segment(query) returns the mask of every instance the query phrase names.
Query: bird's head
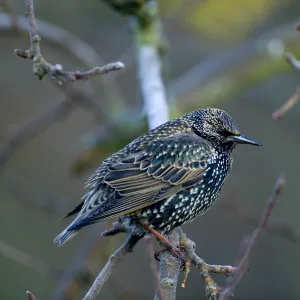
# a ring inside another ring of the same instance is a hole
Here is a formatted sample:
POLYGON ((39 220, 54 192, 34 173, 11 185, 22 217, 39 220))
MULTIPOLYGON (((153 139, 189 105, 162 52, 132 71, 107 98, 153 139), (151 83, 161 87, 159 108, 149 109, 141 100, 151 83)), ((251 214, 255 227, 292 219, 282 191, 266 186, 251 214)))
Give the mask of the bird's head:
POLYGON ((189 119, 191 122, 195 133, 200 136, 211 142, 215 147, 220 147, 226 149, 233 149, 236 144, 246 144, 258 146, 263 146, 259 142, 240 133, 238 127, 231 117, 224 111, 220 109, 212 108, 205 109, 201 109, 193 112, 189 115, 189 119))

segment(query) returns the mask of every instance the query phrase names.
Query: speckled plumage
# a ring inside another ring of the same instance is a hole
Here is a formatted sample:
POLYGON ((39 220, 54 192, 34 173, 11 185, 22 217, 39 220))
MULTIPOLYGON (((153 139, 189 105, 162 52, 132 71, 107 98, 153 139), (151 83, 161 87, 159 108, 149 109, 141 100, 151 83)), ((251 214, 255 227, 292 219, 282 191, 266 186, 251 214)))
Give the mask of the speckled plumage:
POLYGON ((88 191, 83 200, 68 216, 78 213, 74 221, 53 241, 62 244, 71 238, 84 226, 116 217, 132 232, 139 235, 145 235, 148 231, 140 224, 146 224, 163 234, 164 234, 206 212, 218 197, 231 167, 232 161, 232 151, 237 143, 246 143, 256 145, 261 144, 240 134, 237 125, 227 113, 218 109, 209 108, 195 111, 168 122, 142 135, 122 149, 105 160, 95 173, 91 176, 87 184, 88 191))

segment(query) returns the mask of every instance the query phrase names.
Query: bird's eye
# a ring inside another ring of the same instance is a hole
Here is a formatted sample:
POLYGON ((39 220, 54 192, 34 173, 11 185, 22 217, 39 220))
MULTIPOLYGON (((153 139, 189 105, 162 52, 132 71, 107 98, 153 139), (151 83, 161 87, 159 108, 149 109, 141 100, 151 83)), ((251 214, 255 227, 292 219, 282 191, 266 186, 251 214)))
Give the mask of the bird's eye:
POLYGON ((233 135, 232 133, 225 129, 220 129, 222 130, 218 130, 218 133, 223 136, 226 137, 233 135))

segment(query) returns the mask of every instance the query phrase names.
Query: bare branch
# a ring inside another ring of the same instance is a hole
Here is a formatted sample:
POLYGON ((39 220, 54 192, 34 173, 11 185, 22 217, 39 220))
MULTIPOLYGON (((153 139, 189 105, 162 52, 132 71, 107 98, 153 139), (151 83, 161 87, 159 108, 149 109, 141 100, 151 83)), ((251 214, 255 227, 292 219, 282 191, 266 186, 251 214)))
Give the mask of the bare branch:
POLYGON ((92 286, 87 293, 83 299, 84 300, 91 300, 96 299, 97 296, 104 285, 108 279, 112 272, 115 267, 126 254, 132 252, 133 249, 137 242, 139 241, 140 237, 136 236, 130 235, 123 245, 113 254, 110 257, 108 261, 100 273, 99 273, 92 286))
POLYGON ((296 57, 291 53, 285 53, 284 56, 285 60, 294 68, 298 70, 300 69, 300 61, 296 59, 296 57))
POLYGON ((298 90, 293 96, 289 98, 289 100, 281 107, 272 114, 273 119, 278 120, 282 118, 286 113, 288 111, 299 101, 300 97, 300 90, 298 90))
POLYGON ((59 64, 52 65, 46 61, 41 52, 40 44, 41 42, 41 38, 38 34, 34 12, 33 0, 25 0, 26 13, 25 14, 27 18, 28 22, 28 26, 30 39, 30 49, 26 50, 16 49, 15 54, 23 58, 33 59, 33 73, 39 77, 39 79, 43 79, 44 76, 47 75, 52 79, 56 80, 58 84, 62 84, 62 79, 69 81, 81 80, 85 80, 90 77, 95 75, 108 73, 108 72, 124 68, 124 64, 120 62, 111 63, 105 66, 101 67, 95 67, 91 70, 86 71, 82 72, 78 71, 74 72, 68 72, 64 71, 62 66, 59 64))
POLYGON ((78 285, 78 279, 82 278, 81 274, 84 274, 85 279, 88 277, 92 277, 88 274, 88 269, 85 264, 88 259, 89 253, 91 253, 93 249, 97 243, 96 242, 99 238, 99 228, 95 227, 90 229, 88 237, 84 244, 78 249, 75 256, 69 265, 64 271, 61 277, 53 294, 52 299, 58 300, 62 300, 68 298, 68 293, 71 288, 75 280, 78 285))
POLYGON ((114 222, 113 225, 113 227, 109 229, 104 231, 103 233, 102 231, 102 236, 110 236, 115 235, 120 233, 124 233, 126 232, 126 228, 125 228, 118 222, 114 222))
MULTIPOLYGON (((185 252, 186 258, 186 262, 184 268, 184 278, 181 286, 185 289, 188 274, 190 271, 190 265, 192 264, 199 270, 205 286, 205 291, 208 299, 213 299, 223 290, 212 278, 210 274, 211 273, 219 274, 227 276, 232 275, 237 269, 231 266, 215 265, 210 265, 197 255, 195 251, 196 246, 194 242, 188 238, 186 234, 182 232, 181 228, 177 228, 170 233, 167 237, 172 244, 179 247, 185 252)), ((160 254, 160 266, 159 271, 161 291, 163 299, 168 299, 172 300, 176 299, 176 291, 178 279, 180 272, 180 262, 167 251, 165 251, 160 254)), ((157 295, 155 299, 156 300, 158 299, 157 295)))
POLYGON ((26 294, 28 298, 28 300, 37 300, 35 296, 29 291, 26 291, 26 294))
MULTIPOLYGON (((172 255, 169 251, 165 251, 160 254, 159 274, 160 290, 163 299, 174 300, 176 299, 176 292, 179 274, 180 274, 180 264, 179 260, 172 255)), ((171 232, 165 237, 175 246, 179 246, 181 230, 180 228, 177 228, 171 232)), ((159 296, 157 293, 153 300, 159 300, 159 296)))
POLYGON ((160 58, 158 52, 161 37, 160 36, 160 25, 158 17, 157 1, 150 1, 144 5, 142 13, 136 14, 133 21, 135 25, 133 31, 137 49, 138 77, 143 98, 144 104, 144 110, 147 117, 149 129, 152 129, 168 121, 168 107, 166 99, 166 93, 162 78, 160 58))
POLYGON ((7 0, 1 0, 0 3, 0 5, 2 9, 5 13, 9 15, 10 19, 11 25, 13 29, 18 36, 22 36, 24 33, 25 32, 21 30, 18 23, 17 17, 13 14, 11 9, 7 2, 7 0))
POLYGON ((228 299, 231 294, 238 283, 242 277, 247 268, 247 266, 255 245, 261 232, 265 227, 270 217, 276 203, 277 198, 281 192, 285 184, 285 178, 281 175, 277 180, 275 186, 271 195, 267 201, 266 205, 265 210, 261 218, 261 220, 258 226, 249 238, 246 239, 246 249, 242 257, 239 262, 236 272, 234 272, 233 277, 229 281, 228 285, 221 294, 219 300, 224 300, 228 299))
MULTIPOLYGON (((218 284, 214 281, 209 273, 219 274, 228 276, 232 274, 237 269, 231 266, 221 265, 211 265, 207 264, 204 260, 197 255, 195 251, 196 247, 195 243, 188 238, 184 232, 180 231, 180 247, 184 249, 189 263, 190 262, 200 270, 200 273, 205 285, 205 289, 206 295, 208 299, 214 299, 222 289, 218 284)), ((186 273, 183 283, 182 284, 185 288, 187 275, 186 273)), ((189 273, 189 264, 186 268, 185 272, 189 273)))
POLYGON ((60 119, 68 114, 72 111, 73 106, 71 101, 64 101, 51 108, 53 109, 48 110, 26 124, 22 126, 12 134, 5 139, 0 148, 0 166, 3 165, 24 142, 29 140, 46 130, 53 122, 60 119))

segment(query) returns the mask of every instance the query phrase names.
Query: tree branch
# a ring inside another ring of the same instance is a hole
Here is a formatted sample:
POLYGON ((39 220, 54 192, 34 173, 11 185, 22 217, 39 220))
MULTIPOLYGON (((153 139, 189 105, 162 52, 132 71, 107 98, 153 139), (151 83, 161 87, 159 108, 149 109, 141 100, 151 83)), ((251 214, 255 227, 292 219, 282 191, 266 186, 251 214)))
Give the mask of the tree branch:
MULTIPOLYGON (((180 261, 172 255, 168 250, 160 254, 159 275, 160 292, 162 296, 162 299, 169 300, 176 300, 176 292, 178 280, 180 272, 180 261)), ((177 228, 165 237, 175 246, 179 246, 180 237, 181 229, 177 228)), ((157 293, 153 300, 159 300, 159 294, 157 293)))
POLYGON ((133 34, 136 45, 138 69, 138 77, 143 98, 144 104, 144 110, 147 117, 149 129, 152 129, 168 121, 168 107, 166 99, 166 93, 161 74, 161 65, 158 51, 161 41, 160 22, 159 22, 157 2, 155 1, 147 1, 133 18, 133 34))
POLYGON ((285 184, 285 178, 281 175, 277 180, 275 186, 271 195, 267 201, 265 209, 262 215, 261 220, 258 226, 252 234, 251 236, 245 239, 245 243, 246 249, 243 256, 239 261, 238 266, 236 272, 234 272, 233 277, 229 281, 228 285, 221 294, 219 300, 224 300, 228 299, 231 294, 238 283, 241 279, 247 268, 247 266, 255 245, 262 230, 265 228, 275 206, 277 198, 281 192, 285 184))
MULTIPOLYGON (((65 101, 56 105, 51 109, 40 115, 36 118, 28 122, 6 138, 0 147, 0 167, 13 155, 15 151, 27 141, 43 132, 55 121, 67 116, 72 110, 75 104, 80 106, 89 112, 97 120, 102 121, 107 119, 102 107, 100 108, 93 100, 90 86, 88 90, 81 90, 74 88, 73 84, 69 84, 60 89, 67 97, 65 101)), ((79 39, 65 31, 49 24, 39 21, 40 26, 44 35, 53 42, 65 47, 70 51, 86 65, 90 66, 93 62, 101 60, 100 56, 89 46, 79 39)), ((10 10, 6 9, 11 15, 0 14, 0 29, 17 29, 18 32, 22 32, 25 29, 24 18, 13 16, 10 10), (9 22, 9 17, 16 22, 9 22)), ((85 72, 64 72, 66 76, 75 76, 75 79, 84 79, 99 73, 106 73, 117 66, 114 64, 109 64, 102 67, 97 67, 85 72)), ((29 26, 31 38, 37 31, 36 21, 34 17, 32 1, 25 1, 27 14, 27 19, 30 19, 29 26)), ((37 52, 41 52, 39 46, 34 44, 30 48, 38 48, 37 52)), ((53 74, 60 76, 61 80, 65 81, 70 78, 62 77, 58 74, 53 74)), ((34 52, 30 49, 26 55, 34 52)))
POLYGON ((95 299, 104 285, 108 279, 112 272, 115 267, 126 254, 132 252, 133 249, 137 242, 139 241, 140 237, 136 236, 130 235, 125 242, 115 253, 111 255, 108 261, 100 273, 99 273, 92 286, 87 293, 83 299, 84 300, 91 300, 95 299))
MULTIPOLYGON (((282 107, 275 111, 272 115, 273 119, 278 120, 282 118, 285 114, 288 111, 299 101, 300 97, 300 91, 298 90, 293 96, 289 98, 289 99, 282 107)), ((300 70, 300 61, 291 53, 284 53, 284 58, 294 69, 299 70, 300 70)), ((296 27, 296 30, 299 31, 300 26, 299 23, 296 27)))
POLYGON ((28 298, 28 300, 37 300, 35 296, 29 291, 26 291, 26 294, 28 298))
POLYGON ((15 54, 23 58, 32 59, 33 61, 33 73, 38 76, 39 79, 43 79, 44 76, 47 75, 52 79, 56 80, 58 84, 62 84, 62 79, 69 81, 81 80, 85 80, 90 77, 95 75, 108 73, 108 72, 124 68, 124 64, 120 62, 111 63, 105 66, 101 67, 95 67, 90 70, 82 72, 78 71, 72 72, 68 72, 64 71, 62 66, 59 64, 52 65, 46 61, 42 54, 40 46, 41 38, 38 34, 34 12, 33 0, 25 0, 25 14, 28 21, 28 27, 30 39, 30 49, 26 50, 16 49, 15 54))
POLYGON ((282 118, 287 112, 288 111, 299 101, 300 97, 300 90, 298 90, 293 96, 289 98, 287 102, 286 102, 278 109, 272 114, 272 118, 276 120, 278 120, 282 118))
POLYGON ((52 299, 59 300, 67 299, 71 288, 75 280, 75 284, 78 285, 78 278, 87 278, 93 277, 88 275, 88 269, 85 264, 88 259, 88 257, 92 250, 95 246, 96 242, 99 238, 99 229, 100 228, 96 227, 91 229, 89 232, 88 238, 85 242, 77 251, 75 256, 69 265, 64 271, 61 277, 53 294, 52 299), (82 276, 83 273, 86 276, 82 276))
POLYGON ((29 140, 46 130, 52 123, 64 117, 72 111, 73 106, 71 101, 66 100, 56 105, 51 109, 41 114, 34 119, 30 121, 26 124, 22 126, 9 136, 6 139, 0 146, 0 166, 2 166, 14 153, 24 142, 29 140))

